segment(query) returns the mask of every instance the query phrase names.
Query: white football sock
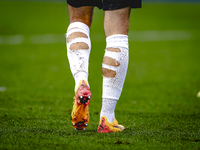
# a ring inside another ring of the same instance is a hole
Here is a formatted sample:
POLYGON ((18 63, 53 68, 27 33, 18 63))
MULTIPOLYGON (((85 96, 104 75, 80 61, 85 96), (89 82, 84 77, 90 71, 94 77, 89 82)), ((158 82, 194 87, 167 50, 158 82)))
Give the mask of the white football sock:
POLYGON ((113 35, 106 38, 107 44, 102 67, 103 77, 103 92, 102 97, 103 99, 101 112, 100 117, 105 116, 110 119, 107 120, 112 123, 113 122, 115 117, 115 113, 114 112, 117 101, 119 98, 121 94, 124 82, 126 75, 128 64, 129 51, 128 46, 128 36, 126 35, 116 34, 118 35, 113 35))
POLYGON ((117 100, 109 99, 103 99, 102 102, 102 107, 100 115, 101 116, 99 117, 106 116, 109 122, 112 123, 113 122, 115 117, 115 112, 114 114, 115 107, 117 103, 117 100))
POLYGON ((67 41, 67 54, 70 66, 71 71, 75 80, 75 91, 77 90, 79 83, 81 80, 85 80, 89 87, 88 80, 88 73, 89 57, 91 49, 91 43, 89 34, 90 30, 88 26, 85 24, 81 22, 74 22, 69 25, 66 35, 67 41))

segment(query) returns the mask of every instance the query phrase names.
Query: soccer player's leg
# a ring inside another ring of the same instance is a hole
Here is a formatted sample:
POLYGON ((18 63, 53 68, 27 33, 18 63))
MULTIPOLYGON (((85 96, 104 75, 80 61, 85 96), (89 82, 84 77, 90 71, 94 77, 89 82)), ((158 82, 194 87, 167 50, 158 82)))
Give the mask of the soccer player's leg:
POLYGON ((97 132, 103 133, 112 132, 117 132, 125 130, 124 126, 118 124, 118 123, 115 118, 115 112, 114 114, 115 107, 119 98, 121 94, 126 75, 128 64, 129 53, 128 38, 127 33, 128 35, 128 28, 130 9, 131 8, 127 7, 122 9, 105 11, 105 15, 104 26, 106 36, 106 40, 107 46, 106 44, 106 49, 103 61, 102 69, 103 77, 103 82, 102 107, 100 115, 100 122, 98 127, 97 132))
POLYGON ((66 36, 67 40, 66 42, 67 44, 67 54, 70 66, 71 71, 73 75, 75 82, 75 94, 73 107, 71 115, 71 122, 75 130, 85 130, 89 123, 89 104, 91 96, 91 92, 89 87, 88 78, 88 69, 89 57, 91 49, 91 44, 89 35, 91 22, 92 19, 93 7, 87 7, 75 8, 71 6, 68 7, 69 11, 70 25, 69 25, 66 36))

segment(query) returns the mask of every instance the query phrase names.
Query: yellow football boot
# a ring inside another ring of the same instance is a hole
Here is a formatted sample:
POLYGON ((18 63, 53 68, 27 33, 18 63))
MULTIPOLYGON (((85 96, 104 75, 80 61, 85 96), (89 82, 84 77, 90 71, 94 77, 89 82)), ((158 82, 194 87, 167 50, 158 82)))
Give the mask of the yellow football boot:
POLYGON ((116 132, 120 132, 124 130, 126 128, 123 126, 118 124, 118 122, 115 118, 114 121, 111 123, 109 122, 107 118, 108 117, 102 116, 98 127, 97 132, 102 133, 107 133, 116 132))
POLYGON ((72 111, 71 116, 71 122, 75 130, 85 130, 89 123, 89 104, 91 96, 91 92, 90 89, 85 80, 81 80, 79 84, 78 88, 75 93, 74 102, 72 111))

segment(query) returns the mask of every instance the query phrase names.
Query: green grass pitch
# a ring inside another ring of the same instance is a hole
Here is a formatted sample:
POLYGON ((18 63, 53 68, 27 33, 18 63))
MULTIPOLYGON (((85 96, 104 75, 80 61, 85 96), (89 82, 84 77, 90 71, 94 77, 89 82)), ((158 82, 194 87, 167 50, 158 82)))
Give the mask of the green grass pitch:
POLYGON ((132 10, 130 18, 130 32, 129 36, 130 42, 130 58, 128 71, 122 94, 116 108, 116 119, 127 128, 123 133, 101 134, 96 132, 98 126, 101 103, 102 82, 101 67, 105 46, 105 37, 103 27, 103 11, 95 9, 93 22, 91 30, 92 49, 90 57, 89 82, 91 87, 92 95, 90 106, 90 122, 88 128, 84 131, 75 131, 70 122, 70 115, 73 103, 74 89, 74 82, 70 70, 66 54, 65 37, 66 30, 69 23, 66 3, 0 1, 0 122, 0 149, 107 149, 135 149, 139 150, 148 149, 200 149, 200 98, 197 98, 197 94, 200 90, 200 3, 144 3, 142 9, 132 10))

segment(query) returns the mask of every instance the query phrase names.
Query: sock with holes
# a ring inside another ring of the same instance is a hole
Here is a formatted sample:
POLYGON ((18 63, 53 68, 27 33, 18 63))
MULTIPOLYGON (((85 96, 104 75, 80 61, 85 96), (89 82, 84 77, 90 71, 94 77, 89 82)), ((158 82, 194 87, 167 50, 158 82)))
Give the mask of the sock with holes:
POLYGON ((81 22, 75 22, 70 24, 67 30, 66 36, 67 40, 67 54, 70 66, 71 71, 75 80, 75 91, 76 91, 79 85, 79 83, 81 80, 85 80, 89 87, 88 80, 88 71, 89 57, 91 49, 91 43, 89 34, 90 30, 88 26, 85 24, 81 22))
POLYGON ((102 107, 100 117, 100 119, 102 115, 107 117, 109 122, 113 122, 115 117, 115 116, 114 112, 117 101, 119 98, 121 94, 125 79, 128 65, 129 52, 128 41, 128 36, 126 35, 125 35, 118 34, 107 37, 106 40, 107 44, 102 66, 103 80, 103 92, 102 96, 103 100, 102 103, 102 107))

